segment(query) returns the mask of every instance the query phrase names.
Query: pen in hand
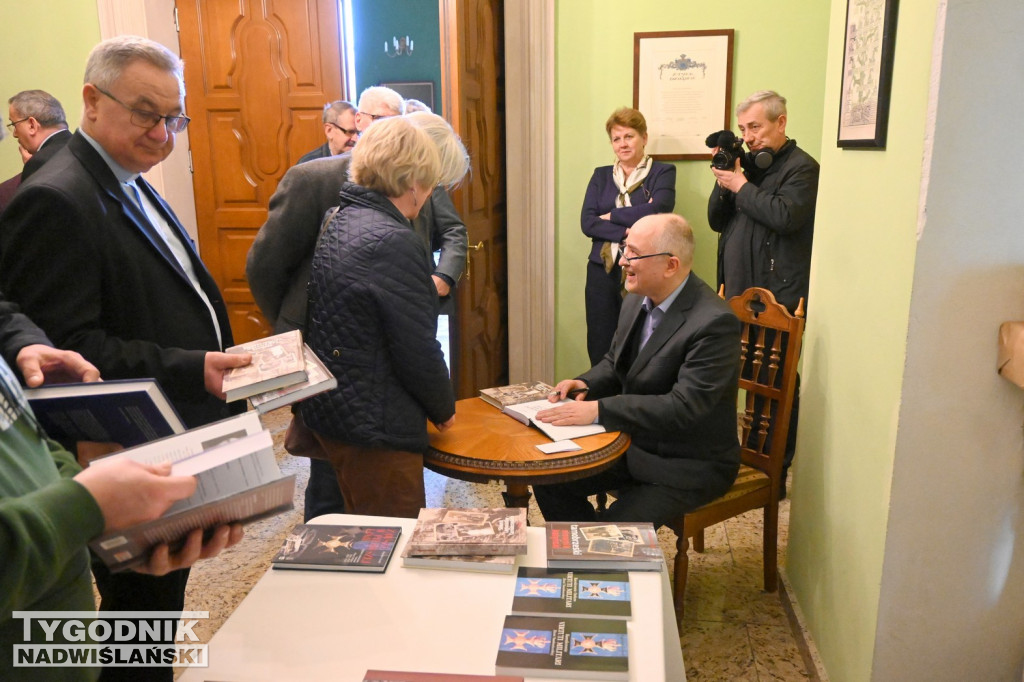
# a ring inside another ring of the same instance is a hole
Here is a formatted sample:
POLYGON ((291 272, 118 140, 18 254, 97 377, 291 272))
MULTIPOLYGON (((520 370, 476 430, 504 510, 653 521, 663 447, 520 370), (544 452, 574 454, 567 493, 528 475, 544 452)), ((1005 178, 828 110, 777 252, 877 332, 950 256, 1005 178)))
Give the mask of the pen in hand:
MULTIPOLYGON (((569 390, 566 395, 566 398, 573 399, 580 395, 585 394, 590 390, 585 387, 583 388, 578 388, 569 390)), ((556 399, 560 396, 559 391, 553 391, 548 394, 549 399, 556 399)))

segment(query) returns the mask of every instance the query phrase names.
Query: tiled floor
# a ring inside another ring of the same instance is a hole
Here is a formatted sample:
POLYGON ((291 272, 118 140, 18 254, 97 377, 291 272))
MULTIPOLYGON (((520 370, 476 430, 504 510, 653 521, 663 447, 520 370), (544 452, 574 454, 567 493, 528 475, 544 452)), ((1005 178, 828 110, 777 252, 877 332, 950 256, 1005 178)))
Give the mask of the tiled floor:
MULTIPOLYGON (((760 513, 753 513, 708 530, 704 555, 691 553, 685 617, 680 636, 688 680, 743 680, 762 682, 770 680, 821 680, 815 666, 813 648, 808 646, 781 590, 773 595, 762 591, 760 513)), ((250 526, 242 543, 212 561, 202 562, 193 568, 186 597, 186 610, 209 611, 211 619, 195 631, 207 642, 268 567, 287 530, 301 521, 302 493, 308 473, 308 460, 291 457, 279 448, 289 416, 287 408, 265 415, 264 424, 274 433, 282 471, 298 475, 296 510, 250 526)), ((497 506, 501 504, 499 484, 480 485, 453 480, 428 472, 426 476, 428 506, 497 506)), ((789 512, 788 500, 780 507, 780 560, 784 566, 789 512)), ((675 557, 674 535, 664 528, 660 534, 667 558, 675 557)), ((544 523, 534 503, 530 503, 530 523, 537 525, 544 523)))

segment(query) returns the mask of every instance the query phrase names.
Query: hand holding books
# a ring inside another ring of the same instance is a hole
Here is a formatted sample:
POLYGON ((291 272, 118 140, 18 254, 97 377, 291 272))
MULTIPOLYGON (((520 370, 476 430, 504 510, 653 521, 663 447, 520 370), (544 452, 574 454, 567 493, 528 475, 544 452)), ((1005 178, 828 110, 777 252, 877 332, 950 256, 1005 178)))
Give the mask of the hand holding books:
MULTIPOLYGON (((195 476, 171 476, 171 463, 145 464, 126 458, 120 458, 102 466, 88 467, 74 477, 93 497, 103 514, 105 525, 104 531, 117 530, 157 519, 177 501, 190 497, 196 491, 197 483, 195 476)), ((217 527, 205 542, 203 529, 199 528, 189 534, 180 548, 172 552, 166 543, 157 546, 144 563, 133 568, 138 572, 163 575, 171 571, 190 566, 199 559, 213 557, 226 548, 238 543, 243 537, 242 527, 238 523, 217 527)))

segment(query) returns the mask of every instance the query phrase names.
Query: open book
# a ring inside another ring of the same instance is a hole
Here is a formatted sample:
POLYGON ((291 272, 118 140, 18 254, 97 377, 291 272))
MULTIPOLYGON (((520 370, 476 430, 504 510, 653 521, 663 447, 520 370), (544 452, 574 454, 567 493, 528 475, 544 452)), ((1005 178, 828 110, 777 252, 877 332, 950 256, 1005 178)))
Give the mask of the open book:
POLYGON ((295 477, 282 475, 277 465, 270 432, 263 430, 255 411, 241 415, 132 448, 92 462, 91 466, 104 466, 117 459, 126 457, 144 463, 171 462, 173 475, 195 475, 198 480, 197 490, 191 497, 178 501, 159 519, 127 528, 105 533, 91 542, 90 547, 115 573, 145 562, 153 546, 167 542, 174 550, 192 530, 199 528, 210 530, 225 523, 251 521, 292 509, 295 477))
POLYGON ((503 407, 502 411, 510 416, 527 425, 533 425, 554 441, 568 440, 605 432, 605 427, 599 424, 595 424, 564 426, 558 426, 540 421, 536 417, 538 412, 551 408, 558 404, 572 402, 569 398, 554 404, 545 398, 540 400, 536 400, 503 407))

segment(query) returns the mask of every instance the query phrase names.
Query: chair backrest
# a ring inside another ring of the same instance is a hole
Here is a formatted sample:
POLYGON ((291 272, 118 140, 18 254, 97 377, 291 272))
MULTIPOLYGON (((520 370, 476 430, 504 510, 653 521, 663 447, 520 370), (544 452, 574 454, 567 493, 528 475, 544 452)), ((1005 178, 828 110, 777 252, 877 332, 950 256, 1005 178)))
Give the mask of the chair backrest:
POLYGON ((774 297, 768 289, 753 287, 726 301, 743 324, 741 340, 739 388, 745 391, 745 406, 739 422, 743 464, 762 470, 775 480, 781 475, 796 388, 797 372, 805 321, 802 298, 792 316, 774 297))

